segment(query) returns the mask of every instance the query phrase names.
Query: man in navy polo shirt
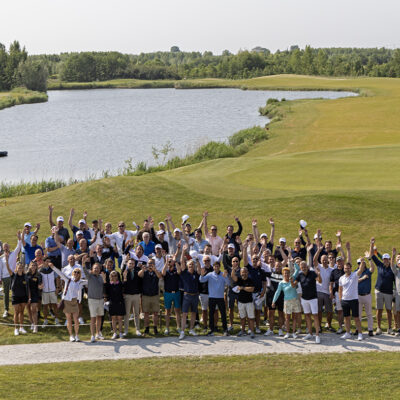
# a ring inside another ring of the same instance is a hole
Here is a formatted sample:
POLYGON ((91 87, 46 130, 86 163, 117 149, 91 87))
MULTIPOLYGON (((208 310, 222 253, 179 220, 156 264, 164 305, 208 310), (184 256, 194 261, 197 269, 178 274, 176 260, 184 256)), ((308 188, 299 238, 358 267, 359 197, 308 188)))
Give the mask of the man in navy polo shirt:
POLYGON ((57 233, 56 232, 56 227, 53 227, 51 236, 47 237, 45 241, 45 246, 47 250, 47 255, 50 259, 50 260, 57 268, 61 269, 61 252, 54 238, 57 233))
MULTIPOLYGON (((375 269, 374 265, 370 263, 370 268, 365 267, 360 276, 358 280, 358 289, 359 309, 359 313, 360 319, 362 316, 363 305, 367 316, 369 336, 373 336, 373 324, 372 307, 371 284, 371 277, 375 269)), ((361 263, 361 259, 357 259, 358 269, 361 263)))
MULTIPOLYGON (((73 233, 76 235, 76 231, 77 232, 82 230, 83 236, 89 243, 91 240, 91 234, 87 227, 86 220, 84 219, 80 219, 78 224, 79 228, 73 225, 74 208, 73 210, 73 207, 70 211, 70 215, 69 218, 68 223, 73 233)), ((87 215, 86 213, 83 215, 87 215)))
POLYGON ((190 308, 191 312, 190 327, 189 334, 193 336, 198 336, 194 329, 199 298, 199 277, 201 270, 200 264, 198 261, 196 266, 194 259, 186 260, 190 257, 188 253, 189 246, 185 245, 183 248, 181 258, 181 265, 178 264, 177 269, 180 276, 184 291, 182 309, 182 329, 179 338, 181 341, 185 336, 186 321, 190 308))

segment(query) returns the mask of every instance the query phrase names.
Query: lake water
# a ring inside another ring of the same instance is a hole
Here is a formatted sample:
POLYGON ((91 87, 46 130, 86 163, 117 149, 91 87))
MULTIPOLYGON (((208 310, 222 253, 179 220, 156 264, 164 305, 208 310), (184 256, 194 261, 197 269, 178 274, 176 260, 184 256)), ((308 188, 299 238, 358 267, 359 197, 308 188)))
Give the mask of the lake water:
POLYGON ((236 89, 200 89, 186 90, 164 89, 98 89, 94 90, 49 91, 49 102, 17 106, 0 111, 0 151, 8 151, 8 157, 0 158, 0 181, 12 182, 29 181, 53 178, 79 179, 94 175, 101 176, 103 170, 116 171, 125 165, 124 161, 131 157, 134 165, 140 161, 155 164, 152 154, 152 146, 161 147, 169 140, 175 150, 170 155, 184 155, 192 152, 199 146, 211 140, 222 140, 239 130, 256 125, 264 126, 268 119, 258 114, 258 107, 265 105, 268 98, 288 99, 311 98, 336 98, 355 95, 355 93, 319 91, 315 92, 285 91, 244 91, 236 89))

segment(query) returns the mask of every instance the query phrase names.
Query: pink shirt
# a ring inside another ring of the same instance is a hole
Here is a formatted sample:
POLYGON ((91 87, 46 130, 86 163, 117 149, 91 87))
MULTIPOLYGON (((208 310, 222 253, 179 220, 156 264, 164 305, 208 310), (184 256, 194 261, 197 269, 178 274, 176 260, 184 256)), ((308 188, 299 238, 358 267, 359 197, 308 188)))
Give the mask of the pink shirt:
POLYGON ((212 254, 216 256, 220 255, 219 254, 219 251, 223 243, 223 239, 219 236, 213 237, 212 235, 208 234, 207 233, 206 238, 212 247, 212 254))

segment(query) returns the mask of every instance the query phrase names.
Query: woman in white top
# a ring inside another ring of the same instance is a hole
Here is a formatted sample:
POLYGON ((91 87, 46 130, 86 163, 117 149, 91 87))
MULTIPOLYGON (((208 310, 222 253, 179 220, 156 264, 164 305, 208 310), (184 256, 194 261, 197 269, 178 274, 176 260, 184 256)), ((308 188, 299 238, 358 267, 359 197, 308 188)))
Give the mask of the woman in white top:
POLYGON ((75 268, 72 272, 71 278, 70 278, 52 264, 49 264, 53 271, 57 273, 65 283, 64 290, 62 296, 62 300, 64 300, 64 312, 66 316, 67 320, 67 327, 70 337, 70 342, 79 342, 80 340, 78 335, 79 329, 79 304, 82 300, 82 288, 88 281, 81 279, 81 271, 79 268, 75 268), (72 326, 72 319, 74 320, 74 324, 75 336, 73 335, 72 326))

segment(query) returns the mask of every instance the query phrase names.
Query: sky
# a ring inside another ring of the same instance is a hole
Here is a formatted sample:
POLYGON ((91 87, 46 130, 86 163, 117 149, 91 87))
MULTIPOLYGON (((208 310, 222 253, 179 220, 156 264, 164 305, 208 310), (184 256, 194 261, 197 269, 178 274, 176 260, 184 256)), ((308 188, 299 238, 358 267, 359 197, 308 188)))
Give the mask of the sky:
POLYGON ((274 52, 278 49, 283 50, 295 44, 303 48, 307 45, 314 47, 382 47, 395 48, 400 47, 400 26, 398 19, 400 12, 400 0, 336 0, 332 1, 320 0, 204 0, 198 1, 182 0, 2 0, 0 10, 0 42, 7 46, 16 39, 27 48, 29 54, 47 54, 76 51, 107 51, 112 50, 135 54, 142 52, 167 51, 176 44, 182 51, 211 51, 217 55, 226 49, 234 53, 257 46, 265 47, 274 52))

